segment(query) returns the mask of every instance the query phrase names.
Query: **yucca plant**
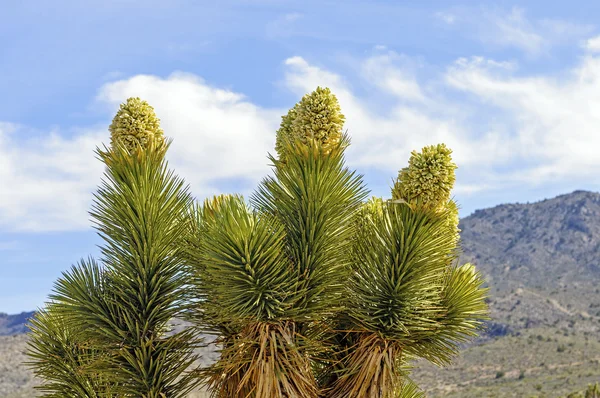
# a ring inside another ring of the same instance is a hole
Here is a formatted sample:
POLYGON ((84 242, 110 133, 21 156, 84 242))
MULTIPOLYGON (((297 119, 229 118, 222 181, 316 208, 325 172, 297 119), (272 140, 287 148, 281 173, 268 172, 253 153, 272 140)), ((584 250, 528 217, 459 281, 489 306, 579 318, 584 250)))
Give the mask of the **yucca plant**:
POLYGON ((326 338, 329 322, 343 306, 343 283, 348 273, 347 249, 351 240, 353 228, 353 216, 367 195, 360 177, 345 166, 343 153, 349 142, 342 129, 344 119, 335 96, 327 89, 319 89, 305 96, 283 119, 277 135, 277 157, 270 156, 274 174, 263 181, 248 204, 239 196, 222 197, 205 203, 196 213, 197 226, 190 244, 190 258, 200 276, 199 289, 202 293, 201 309, 205 327, 218 333, 223 347, 220 360, 207 370, 208 386, 215 397, 318 397, 321 391, 316 370, 328 349, 326 338))
POLYGON ((34 370, 45 382, 42 387, 51 397, 183 397, 202 380, 213 396, 221 398, 392 398, 415 398, 423 395, 409 377, 411 359, 424 358, 443 366, 458 352, 458 344, 475 335, 487 313, 482 279, 471 264, 459 266, 458 207, 450 197, 455 178, 450 149, 438 144, 413 153, 408 166, 400 171, 389 201, 375 197, 365 203, 368 193, 361 177, 345 165, 344 153, 350 141, 343 129, 344 119, 337 99, 328 88, 319 88, 301 99, 283 118, 276 140, 277 156, 269 156, 274 173, 263 180, 248 202, 238 195, 222 195, 195 205, 182 181, 169 171, 164 157, 169 145, 150 106, 136 98, 122 105, 110 127, 112 147, 97 151, 106 168, 105 179, 98 191, 91 214, 104 243, 101 262, 83 261, 59 279, 47 307, 33 322, 30 353, 34 370), (220 360, 200 372, 189 371, 199 340, 195 329, 217 334, 221 350, 220 360), (169 321, 193 313, 197 328, 169 335, 169 321))
POLYGON ((351 253, 352 274, 347 285, 348 304, 337 329, 348 331, 339 350, 345 354, 337 366, 336 379, 329 386, 327 397, 375 397, 420 396, 404 367, 413 358, 425 358, 439 365, 448 364, 458 352, 458 345, 476 335, 487 315, 486 294, 481 276, 471 264, 458 265, 459 248, 458 207, 451 197, 456 167, 451 158, 451 152, 444 144, 425 147, 421 152, 413 152, 408 167, 401 170, 392 190, 392 200, 372 199, 356 215, 356 232, 351 253))
POLYGON ((424 358, 438 365, 448 364, 458 352, 458 344, 475 335, 487 315, 486 290, 482 286, 484 281, 471 264, 458 266, 458 215, 456 203, 450 198, 456 166, 451 162, 450 150, 443 145, 424 147, 422 152, 413 152, 408 167, 402 170, 392 190, 392 199, 386 201, 376 198, 369 201, 357 215, 357 231, 353 243, 351 263, 352 272, 347 287, 347 306, 338 328, 347 330, 339 350, 345 353, 336 368, 336 377, 330 385, 327 396, 337 398, 418 396, 402 367, 414 358, 424 358))
POLYGON ((30 354, 34 370, 43 380, 41 389, 51 392, 48 396, 73 397, 94 397, 99 396, 156 398, 184 397, 199 382, 196 376, 188 370, 195 359, 193 349, 196 343, 196 333, 189 329, 173 334, 169 332, 171 319, 183 316, 188 306, 186 287, 189 283, 187 269, 179 255, 181 238, 188 227, 184 216, 192 201, 183 181, 169 170, 165 158, 169 143, 165 142, 153 109, 138 98, 131 98, 120 108, 111 125, 112 147, 96 151, 106 166, 105 178, 97 192, 91 213, 95 226, 105 243, 101 248, 102 262, 83 261, 68 272, 57 282, 46 310, 37 315, 32 324, 30 354))
POLYGON ((400 171, 389 200, 374 198, 362 204, 368 194, 360 177, 345 166, 344 152, 350 141, 342 130, 344 119, 337 100, 329 89, 320 88, 307 95, 284 116, 275 143, 278 157, 270 156, 274 175, 263 180, 248 204, 240 196, 222 196, 197 207, 195 229, 190 236, 187 255, 199 275, 200 307, 204 326, 218 334, 223 348, 220 360, 205 372, 213 397, 401 397, 406 398, 423 396, 409 377, 409 361, 421 357, 440 365, 448 363, 458 350, 458 344, 475 335, 487 313, 482 278, 471 265, 458 266, 458 208, 450 196, 455 179, 450 150, 443 145, 432 146, 412 154, 408 167, 400 171))

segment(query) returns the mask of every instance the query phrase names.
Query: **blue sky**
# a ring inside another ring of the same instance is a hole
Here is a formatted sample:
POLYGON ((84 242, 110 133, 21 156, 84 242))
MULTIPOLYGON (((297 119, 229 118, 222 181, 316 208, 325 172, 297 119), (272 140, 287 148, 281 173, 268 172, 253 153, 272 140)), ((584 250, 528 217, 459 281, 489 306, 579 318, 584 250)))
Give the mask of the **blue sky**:
POLYGON ((272 149, 280 117, 305 93, 325 84, 338 95, 354 145, 348 151, 348 164, 364 175, 374 195, 387 196, 392 178, 406 163, 411 150, 442 141, 452 148, 459 167, 455 197, 462 206, 462 215, 500 203, 534 201, 579 189, 599 190, 600 146, 600 2, 585 1, 555 2, 351 1, 145 1, 38 1, 0 2, 0 312, 13 313, 41 306, 58 275, 84 256, 97 255, 100 242, 91 228, 87 211, 103 170, 93 153, 94 147, 108 142, 108 126, 120 102, 131 96, 140 96, 154 106, 167 135, 175 139, 168 158, 199 199, 220 192, 249 192, 268 170, 266 153, 272 149))

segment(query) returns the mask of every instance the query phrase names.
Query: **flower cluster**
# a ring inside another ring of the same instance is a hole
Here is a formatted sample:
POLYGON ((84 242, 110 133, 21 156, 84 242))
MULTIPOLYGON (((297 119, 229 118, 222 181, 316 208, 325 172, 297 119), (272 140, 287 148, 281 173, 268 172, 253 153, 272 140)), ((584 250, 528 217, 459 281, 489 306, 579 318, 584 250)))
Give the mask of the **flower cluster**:
POLYGON ((152 140, 156 144, 161 144, 164 140, 163 130, 160 127, 160 121, 157 117, 152 106, 139 98, 128 98, 126 102, 120 105, 120 108, 116 114, 109 128, 111 135, 111 144, 113 147, 118 144, 124 145, 131 153, 139 147, 146 148, 152 140))
POLYGON ((354 218, 354 226, 357 233, 360 234, 365 231, 372 220, 383 215, 384 207, 384 201, 381 197, 372 196, 367 202, 363 203, 361 207, 354 218))
POLYGON ((434 207, 448 203, 455 180, 455 169, 458 167, 452 161, 451 155, 452 151, 443 144, 424 147, 420 153, 413 151, 409 161, 409 166, 400 170, 397 180, 392 190, 393 199, 401 199, 411 203, 417 201, 422 204, 434 207))
POLYGON ((392 196, 394 200, 403 200, 413 206, 423 206, 439 214, 445 212, 448 231, 458 239, 460 231, 458 227, 459 219, 458 206, 450 197, 455 181, 455 171, 457 167, 452 161, 451 155, 452 151, 443 144, 425 146, 420 153, 413 150, 409 162, 409 166, 400 170, 398 177, 392 189, 392 196))
POLYGON ((285 149, 288 142, 294 143, 299 142, 306 144, 313 142, 319 143, 326 152, 339 143, 342 137, 342 130, 345 119, 336 96, 327 88, 318 87, 315 91, 304 96, 282 119, 280 128, 277 132, 276 149, 281 159, 285 158, 285 149))

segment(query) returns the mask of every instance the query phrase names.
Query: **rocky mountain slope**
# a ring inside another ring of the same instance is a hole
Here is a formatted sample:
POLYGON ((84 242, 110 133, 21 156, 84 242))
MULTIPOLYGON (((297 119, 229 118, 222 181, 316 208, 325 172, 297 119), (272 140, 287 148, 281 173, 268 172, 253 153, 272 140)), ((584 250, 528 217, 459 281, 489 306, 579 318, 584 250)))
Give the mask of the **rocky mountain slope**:
MULTIPOLYGON (((478 211, 461 220, 463 252, 462 261, 472 261, 486 276, 490 290, 490 305, 493 321, 488 325, 487 336, 468 348, 455 364, 447 369, 439 369, 424 363, 416 363, 414 379, 426 388, 428 396, 479 397, 557 397, 582 389, 589 383, 600 381, 600 193, 577 191, 569 194, 531 204, 509 204, 478 211)), ((18 362, 26 341, 23 336, 4 336, 0 341, 0 370, 0 397, 31 397, 31 377, 18 362)), ((0 315, 0 335, 20 333, 25 329, 21 322, 28 317, 26 313, 15 316, 0 315)))
POLYGON ((600 193, 577 191, 569 194, 531 204, 509 204, 478 211, 461 220, 463 255, 462 261, 471 261, 485 274, 490 290, 490 306, 492 318, 488 332, 491 338, 468 348, 452 367, 442 370, 420 362, 413 376, 422 385, 427 386, 428 396, 479 397, 558 397, 583 388, 589 383, 600 381, 600 193))
POLYGON ((32 312, 22 312, 21 314, 9 315, 5 313, 0 313, 0 336, 14 335, 15 334, 26 333, 27 329, 26 325, 27 321, 34 313, 32 312))
POLYGON ((561 327, 565 326, 590 331, 596 330, 593 323, 578 321, 588 319, 599 319, 600 312, 600 193, 577 191, 570 194, 531 204, 511 204, 478 211, 461 221, 464 259, 474 262, 486 275, 491 291, 491 305, 495 321, 507 324, 514 328, 549 326, 561 327))

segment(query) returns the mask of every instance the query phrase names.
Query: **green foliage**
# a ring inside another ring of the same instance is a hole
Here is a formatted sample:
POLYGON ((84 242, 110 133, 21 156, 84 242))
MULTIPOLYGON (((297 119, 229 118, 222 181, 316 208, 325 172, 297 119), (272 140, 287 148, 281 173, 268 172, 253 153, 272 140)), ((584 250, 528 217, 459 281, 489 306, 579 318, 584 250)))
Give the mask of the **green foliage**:
POLYGON ((190 239, 192 249, 189 255, 201 276, 198 285, 202 293, 203 319, 207 328, 220 331, 224 348, 221 358, 207 373, 210 385, 217 396, 246 396, 244 391, 265 391, 264 398, 276 390, 285 396, 317 397, 319 391, 310 358, 325 349, 317 337, 321 335, 323 321, 341 308, 344 276, 347 272, 348 261, 346 250, 353 231, 352 218, 366 196, 360 178, 346 168, 343 161, 343 139, 337 147, 325 151, 319 143, 310 142, 303 146, 287 146, 291 155, 285 163, 272 159, 275 165, 274 176, 265 179, 252 199, 253 208, 248 207, 239 196, 220 201, 217 207, 210 200, 196 213, 202 233, 190 239), (264 358, 258 362, 252 358, 264 358))
POLYGON ((518 379, 521 380, 525 378, 525 371, 523 370, 521 370, 519 374, 518 379))
POLYGON ((587 388, 584 391, 574 392, 567 395, 566 398, 600 398, 600 385, 599 383, 595 383, 593 384, 589 384, 587 388))
MULTIPOLYGON (((277 158, 270 157, 274 173, 262 181, 248 203, 239 195, 222 195, 195 204, 180 179, 169 170, 164 157, 170 143, 165 142, 153 109, 138 97, 124 103, 110 126, 113 148, 97 151, 107 167, 104 180, 95 197, 91 215, 103 241, 101 262, 83 261, 58 280, 46 313, 36 319, 31 353, 37 373, 47 380, 46 391, 63 392, 76 385, 107 396, 156 398, 184 396, 202 380, 218 398, 360 398, 364 397, 411 398, 424 396, 409 377, 408 361, 421 357, 441 366, 450 362, 461 344, 476 334, 487 314, 482 277, 471 264, 458 265, 458 208, 450 196, 455 179, 451 151, 442 144, 412 154, 408 167, 401 170, 390 200, 370 198, 360 176, 346 166, 344 152, 351 141, 342 131, 344 120, 336 97, 325 87, 306 95, 283 117, 276 141, 277 158), (199 342, 196 329, 215 333, 222 348, 220 360, 205 369, 190 373, 194 348, 199 342), (170 319, 192 316, 198 327, 173 334, 168 333, 170 319), (56 358, 66 358, 67 370, 53 377, 56 358), (49 349, 61 353, 51 359, 49 349), (55 333, 63 325, 65 336, 55 333)), ((81 389, 79 396, 96 396, 81 389)))
POLYGON ((346 273, 349 262, 347 255, 348 244, 353 232, 353 216, 367 195, 360 177, 346 167, 344 163, 343 150, 349 140, 344 137, 335 148, 325 151, 319 144, 310 144, 305 148, 289 146, 288 148, 294 156, 284 163, 271 159, 275 164, 274 177, 268 177, 261 183, 251 201, 260 212, 271 215, 276 218, 285 230, 285 253, 292 265, 292 269, 299 274, 299 299, 295 306, 295 317, 306 319, 313 319, 332 312, 333 307, 337 306, 342 298, 343 287, 339 277, 346 273))
POLYGON ((29 364, 33 369, 36 375, 46 382, 39 387, 45 397, 70 398, 90 397, 91 398, 111 396, 111 382, 104 373, 92 371, 94 362, 107 355, 96 348, 85 343, 74 327, 55 311, 51 304, 44 310, 37 312, 34 318, 30 320, 30 326, 31 332, 28 344, 28 351, 30 358, 29 364))
MULTIPOLYGON (((284 228, 275 219, 251 210, 243 201, 243 198, 232 196, 222 200, 217 210, 213 211, 211 222, 207 224, 203 234, 204 248, 202 255, 203 272, 200 287, 207 301, 204 305, 209 306, 218 312, 223 311, 218 317, 233 323, 239 322, 243 323, 247 320, 265 321, 281 319, 299 297, 289 293, 295 291, 298 280, 297 274, 289 271, 290 265, 284 254, 284 228)), ((209 206, 204 205, 204 209, 208 210, 209 206)))
MULTIPOLYGON (((179 255, 182 237, 188 228, 184 216, 192 201, 183 182, 168 169, 164 156, 168 146, 156 141, 148 141, 146 146, 131 148, 121 145, 114 146, 109 150, 98 150, 98 156, 106 163, 105 177, 95 196, 91 214, 99 234, 105 243, 101 248, 102 257, 100 265, 93 260, 83 261, 68 272, 56 283, 48 310, 52 316, 38 318, 32 333, 38 337, 33 340, 32 352, 37 361, 34 368, 40 369, 56 361, 56 357, 35 355, 43 350, 42 342, 52 338, 55 318, 70 326, 66 330, 71 333, 76 344, 91 349, 90 358, 80 370, 83 378, 110 382, 111 396, 153 398, 166 397, 183 397, 199 383, 194 374, 187 372, 195 357, 193 350, 197 340, 194 331, 188 330, 174 334, 169 333, 169 322, 174 318, 183 316, 187 308, 187 267, 179 255)), ((71 382, 65 377, 62 386, 68 386, 71 382)), ((156 129, 152 123, 147 129, 156 129)), ((48 373, 39 373, 43 378, 48 373)))
POLYGON ((394 188, 392 202, 375 197, 363 204, 366 194, 360 178, 344 166, 344 150, 350 142, 341 132, 343 117, 336 118, 340 107, 329 91, 319 88, 299 102, 283 117, 276 144, 279 159, 272 158, 274 175, 263 180, 252 198, 250 207, 238 196, 206 203, 195 211, 196 228, 191 233, 188 255, 197 270, 202 298, 200 308, 208 328, 218 332, 224 347, 221 359, 206 372, 212 392, 218 397, 266 397, 303 396, 310 397, 419 396, 418 390, 407 378, 406 363, 413 358, 422 357, 438 364, 447 364, 458 351, 458 345, 476 334, 487 314, 482 278, 470 263, 458 267, 458 209, 450 194, 455 177, 450 152, 443 144, 424 148, 422 153, 414 152, 408 168, 402 170, 394 188))

